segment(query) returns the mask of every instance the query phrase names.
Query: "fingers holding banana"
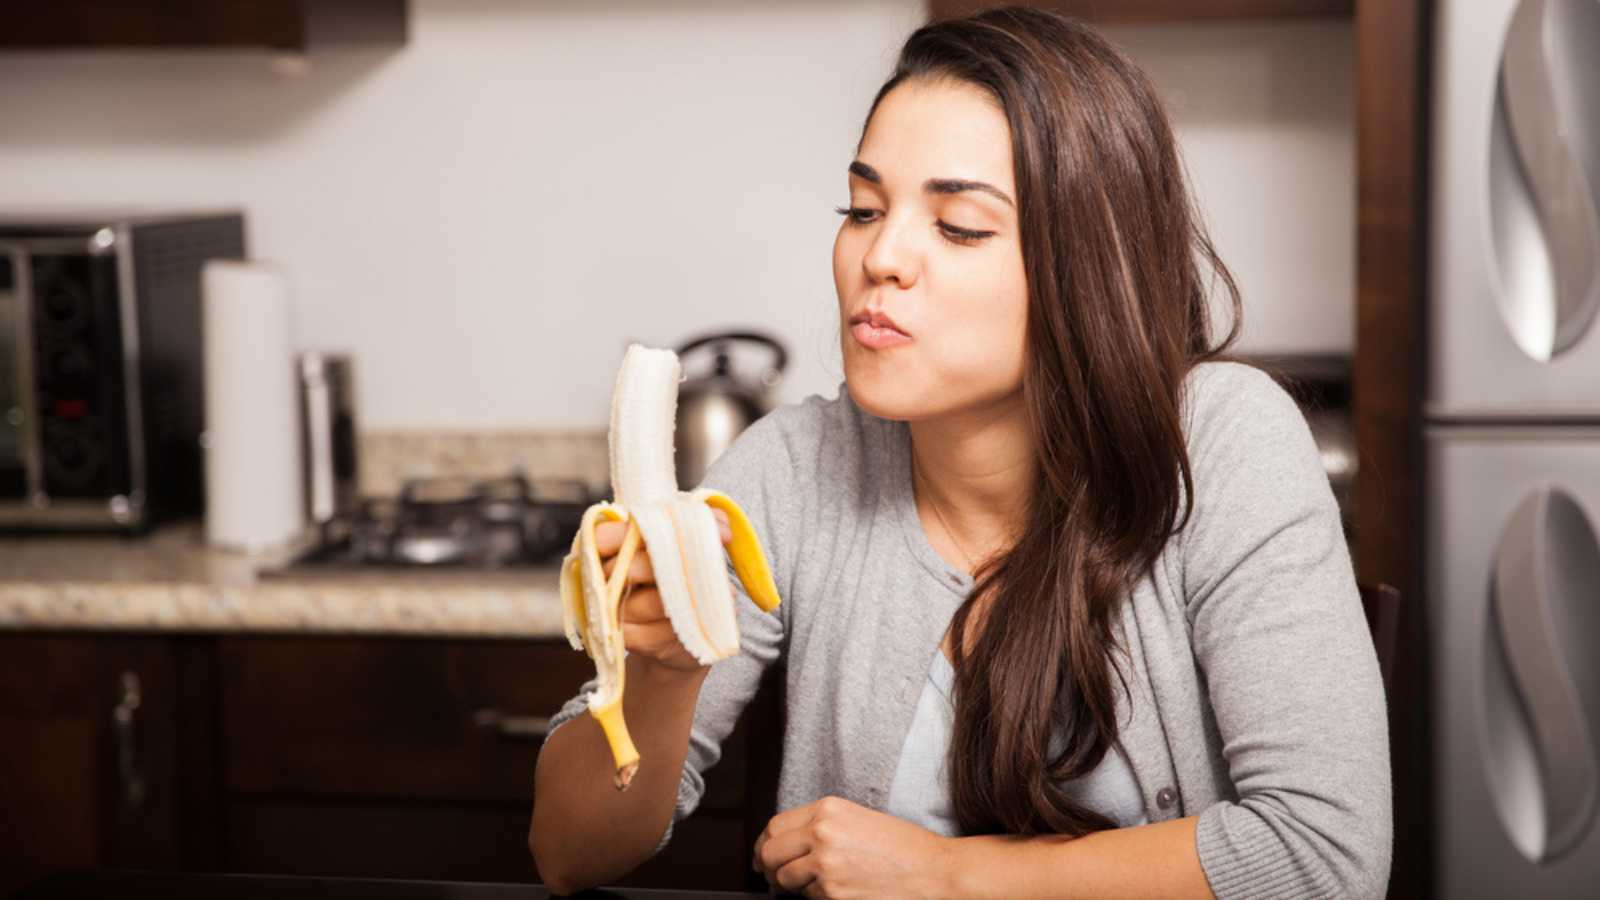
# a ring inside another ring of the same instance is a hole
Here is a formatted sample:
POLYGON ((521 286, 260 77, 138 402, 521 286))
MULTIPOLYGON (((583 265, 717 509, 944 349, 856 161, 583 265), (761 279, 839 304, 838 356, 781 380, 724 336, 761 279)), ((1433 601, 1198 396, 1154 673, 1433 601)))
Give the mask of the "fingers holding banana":
MULTIPOLYGON (((634 589, 655 584, 655 576, 647 548, 641 543, 635 552, 630 562, 625 582, 628 587, 634 589)), ((609 584, 617 563, 617 551, 613 550, 609 555, 601 550, 602 569, 609 584)))
MULTIPOLYGON (((620 606, 624 645, 627 651, 640 653, 674 668, 693 670, 702 666, 683 645, 674 630, 655 582, 655 574, 647 548, 641 542, 630 561, 624 582, 624 594, 620 606)), ((605 578, 609 582, 615 570, 618 554, 626 535, 628 522, 609 521, 596 525, 594 532, 596 550, 601 559, 605 578)), ((733 535, 727 512, 713 509, 723 546, 730 545, 733 535)))
MULTIPOLYGON (((616 559, 627 532, 628 523, 620 521, 608 521, 596 525, 594 530, 596 550, 602 561, 602 568, 608 582, 615 568, 616 559)), ((640 542, 631 560, 625 582, 628 588, 634 589, 655 584, 655 576, 647 546, 640 542)), ((732 542, 732 530, 726 513, 721 510, 712 510, 717 522, 722 543, 725 547, 732 542)))

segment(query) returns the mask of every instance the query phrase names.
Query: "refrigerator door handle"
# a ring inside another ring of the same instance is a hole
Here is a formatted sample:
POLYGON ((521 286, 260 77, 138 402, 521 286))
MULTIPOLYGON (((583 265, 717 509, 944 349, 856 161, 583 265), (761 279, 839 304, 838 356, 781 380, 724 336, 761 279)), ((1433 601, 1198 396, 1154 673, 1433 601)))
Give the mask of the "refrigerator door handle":
POLYGON ((1489 743, 1501 752, 1488 754, 1490 787, 1513 843, 1534 862, 1555 859, 1580 844, 1593 824, 1600 797, 1600 762, 1595 738, 1600 732, 1600 664, 1595 658, 1600 647, 1600 546, 1581 506, 1561 490, 1543 485, 1519 503, 1500 542, 1495 559, 1489 637, 1497 646, 1485 647, 1494 656, 1487 668, 1491 678, 1509 677, 1513 690, 1487 690, 1488 704, 1517 703, 1521 710, 1487 710, 1491 730, 1524 727, 1531 733, 1521 736, 1489 734, 1489 743), (1519 747, 1533 750, 1534 760, 1516 759, 1519 747))
POLYGON ((1531 358, 1544 363, 1573 348, 1585 335, 1600 309, 1600 86, 1600 57, 1592 49, 1600 37, 1600 5, 1590 0, 1522 0, 1515 10, 1506 33, 1491 134, 1490 191, 1494 212, 1494 254, 1499 267, 1501 312, 1515 341, 1531 358))

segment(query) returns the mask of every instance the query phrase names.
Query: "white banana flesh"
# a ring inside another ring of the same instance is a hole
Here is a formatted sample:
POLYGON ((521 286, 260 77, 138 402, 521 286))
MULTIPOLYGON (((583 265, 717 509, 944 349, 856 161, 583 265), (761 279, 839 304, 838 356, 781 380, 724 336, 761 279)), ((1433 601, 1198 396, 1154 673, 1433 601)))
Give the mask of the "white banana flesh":
POLYGON ((614 386, 609 436, 610 467, 615 499, 588 508, 562 568, 561 587, 566 635, 573 648, 586 651, 596 665, 598 683, 588 707, 606 735, 616 768, 615 787, 626 790, 641 762, 622 715, 625 652, 621 613, 627 571, 641 543, 648 550, 657 588, 676 636, 697 661, 707 665, 740 652, 735 599, 727 574, 722 543, 713 508, 726 512, 734 536, 727 550, 743 588, 762 610, 772 612, 781 603, 767 557, 747 517, 731 497, 711 489, 679 491, 674 466, 674 430, 681 368, 675 352, 633 344, 628 348, 614 386), (607 520, 629 523, 610 578, 606 578, 594 539, 594 527, 607 520))

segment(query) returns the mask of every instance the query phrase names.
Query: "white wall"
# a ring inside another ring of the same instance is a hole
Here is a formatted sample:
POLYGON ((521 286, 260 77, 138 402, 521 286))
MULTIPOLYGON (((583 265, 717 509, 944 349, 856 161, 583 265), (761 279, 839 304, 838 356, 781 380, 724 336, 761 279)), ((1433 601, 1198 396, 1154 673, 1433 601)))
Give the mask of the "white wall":
POLYGON ((1245 308, 1245 326, 1239 349, 1249 352, 1351 352, 1354 341, 1356 203, 1353 31, 1350 21, 1264 21, 1173 26, 1116 26, 1104 30, 1139 62, 1161 91, 1218 252, 1238 280, 1245 308))
MULTIPOLYGON (((615 366, 626 338, 667 346, 703 329, 747 324, 776 332, 794 357, 780 399, 833 394, 840 377, 829 255, 848 162, 866 107, 906 34, 924 18, 919 0, 839 2, 413 0, 411 41, 400 51, 322 51, 299 78, 278 73, 266 54, 239 52, 91 52, 0 54, 0 208, 49 204, 236 204, 246 209, 252 254, 281 261, 294 275, 299 345, 355 352, 363 427, 604 427, 615 366)), ((1247 303, 1247 350, 1348 350, 1353 330, 1353 190, 1350 25, 1343 23, 1112 28, 1168 93, 1185 151, 1222 254, 1240 277, 1247 303)))

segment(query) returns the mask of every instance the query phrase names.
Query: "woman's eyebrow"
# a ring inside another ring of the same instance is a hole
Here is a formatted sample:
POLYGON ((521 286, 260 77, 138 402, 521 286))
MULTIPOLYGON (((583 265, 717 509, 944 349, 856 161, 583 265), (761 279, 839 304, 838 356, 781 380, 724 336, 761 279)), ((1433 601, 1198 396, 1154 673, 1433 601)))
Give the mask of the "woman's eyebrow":
MULTIPOLYGON (((937 194, 953 194, 971 190, 981 191, 993 195, 1014 208, 1015 205, 1009 196, 999 189, 985 182, 964 179, 934 178, 926 181, 923 186, 925 192, 937 194)), ((882 177, 872 166, 859 161, 854 161, 848 166, 848 171, 874 184, 882 185, 882 177)))

